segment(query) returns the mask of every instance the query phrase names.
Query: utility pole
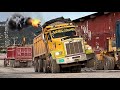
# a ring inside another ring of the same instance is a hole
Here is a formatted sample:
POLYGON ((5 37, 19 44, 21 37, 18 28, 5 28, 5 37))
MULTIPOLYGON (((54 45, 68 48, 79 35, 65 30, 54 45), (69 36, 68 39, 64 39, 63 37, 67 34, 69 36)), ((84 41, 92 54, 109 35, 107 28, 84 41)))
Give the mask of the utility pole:
POLYGON ((8 47, 10 43, 9 44, 8 33, 8 24, 6 20, 5 27, 5 33, 4 31, 5 37, 5 47, 8 47))

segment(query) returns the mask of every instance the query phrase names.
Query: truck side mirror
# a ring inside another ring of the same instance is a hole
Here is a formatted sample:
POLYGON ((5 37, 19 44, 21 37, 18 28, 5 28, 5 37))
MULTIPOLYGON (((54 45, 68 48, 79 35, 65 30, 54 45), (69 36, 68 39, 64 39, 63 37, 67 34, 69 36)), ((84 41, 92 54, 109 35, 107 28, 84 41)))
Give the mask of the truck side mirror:
POLYGON ((45 37, 43 33, 42 36, 43 41, 45 41, 45 37))
POLYGON ((45 36, 46 35, 42 34, 42 38, 45 43, 47 43, 46 38, 45 40, 45 36))

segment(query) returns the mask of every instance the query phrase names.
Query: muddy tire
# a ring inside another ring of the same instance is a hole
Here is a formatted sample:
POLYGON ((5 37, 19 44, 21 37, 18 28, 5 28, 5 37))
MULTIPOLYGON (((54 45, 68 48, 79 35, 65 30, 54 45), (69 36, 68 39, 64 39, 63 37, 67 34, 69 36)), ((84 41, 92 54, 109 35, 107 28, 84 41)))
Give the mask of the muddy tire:
POLYGON ((46 73, 47 73, 47 64, 46 60, 43 60, 43 72, 46 73))
POLYGON ((50 63, 51 73, 59 73, 60 71, 60 66, 56 63, 56 59, 55 61, 51 56, 50 58, 50 63))
POLYGON ((94 63, 94 67, 93 68, 94 70, 98 70, 99 65, 98 67, 99 64, 99 60, 95 60, 94 63))
POLYGON ((96 70, 103 70, 103 61, 101 60, 97 60, 94 62, 94 66, 93 69, 96 70))
POLYGON ((110 68, 110 61, 106 60, 105 62, 104 60, 104 70, 109 70, 110 68))
POLYGON ((103 60, 99 60, 99 70, 103 70, 104 68, 104 61, 103 60))
POLYGON ((110 70, 111 61, 110 60, 109 56, 104 56, 104 70, 110 70))
POLYGON ((115 66, 115 62, 114 58, 111 57, 110 64, 110 70, 114 70, 115 66))
POLYGON ((94 58, 94 64, 93 69, 96 70, 103 70, 103 65, 104 67, 103 63, 103 60, 98 60, 96 56, 94 58))
POLYGON ((38 60, 34 60, 34 71, 37 72, 38 72, 38 60))
POLYGON ((94 64, 95 60, 93 59, 91 59, 87 61, 87 65, 85 66, 89 68, 94 67, 94 64))
POLYGON ((95 70, 99 70, 100 59, 99 61, 95 55, 94 54, 93 58, 87 61, 87 67, 90 68, 91 68, 95 70))
POLYGON ((43 72, 43 68, 41 67, 43 67, 42 60, 38 60, 38 72, 43 72))

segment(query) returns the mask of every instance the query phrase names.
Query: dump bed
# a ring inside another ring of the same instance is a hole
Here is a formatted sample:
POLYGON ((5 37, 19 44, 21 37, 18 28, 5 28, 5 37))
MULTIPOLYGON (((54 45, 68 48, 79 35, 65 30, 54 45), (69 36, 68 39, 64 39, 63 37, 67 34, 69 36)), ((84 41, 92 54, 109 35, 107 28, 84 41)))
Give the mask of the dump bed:
POLYGON ((14 46, 10 46, 12 47, 8 47, 7 50, 7 59, 15 59, 15 48, 17 47, 14 46))
POLYGON ((39 57, 37 56, 44 55, 46 52, 46 50, 44 42, 42 38, 42 32, 41 34, 34 38, 33 43, 33 45, 34 49, 33 47, 34 57, 39 57))
POLYGON ((32 60, 32 46, 10 46, 12 47, 8 47, 7 50, 7 59, 11 59, 20 60, 32 60))

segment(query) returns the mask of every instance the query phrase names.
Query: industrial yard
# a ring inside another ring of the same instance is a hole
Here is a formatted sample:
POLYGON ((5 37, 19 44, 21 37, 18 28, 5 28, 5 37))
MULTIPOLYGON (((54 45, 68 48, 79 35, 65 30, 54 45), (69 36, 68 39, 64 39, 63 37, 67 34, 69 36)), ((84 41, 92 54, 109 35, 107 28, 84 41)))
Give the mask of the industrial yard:
POLYGON ((120 78, 120 70, 101 70, 97 71, 99 70, 95 71, 97 70, 85 69, 83 68, 81 73, 56 73, 54 74, 48 73, 44 74, 46 73, 36 73, 35 74, 34 69, 33 67, 29 68, 19 68, 3 67, 3 62, 4 61, 0 60, 0 78, 120 78))
POLYGON ((120 12, 98 12, 89 15, 72 20, 69 18, 64 18, 63 16, 51 19, 45 22, 41 26, 41 20, 37 19, 17 13, 14 14, 5 21, 0 23, 0 60, 0 78, 120 78, 120 12))

